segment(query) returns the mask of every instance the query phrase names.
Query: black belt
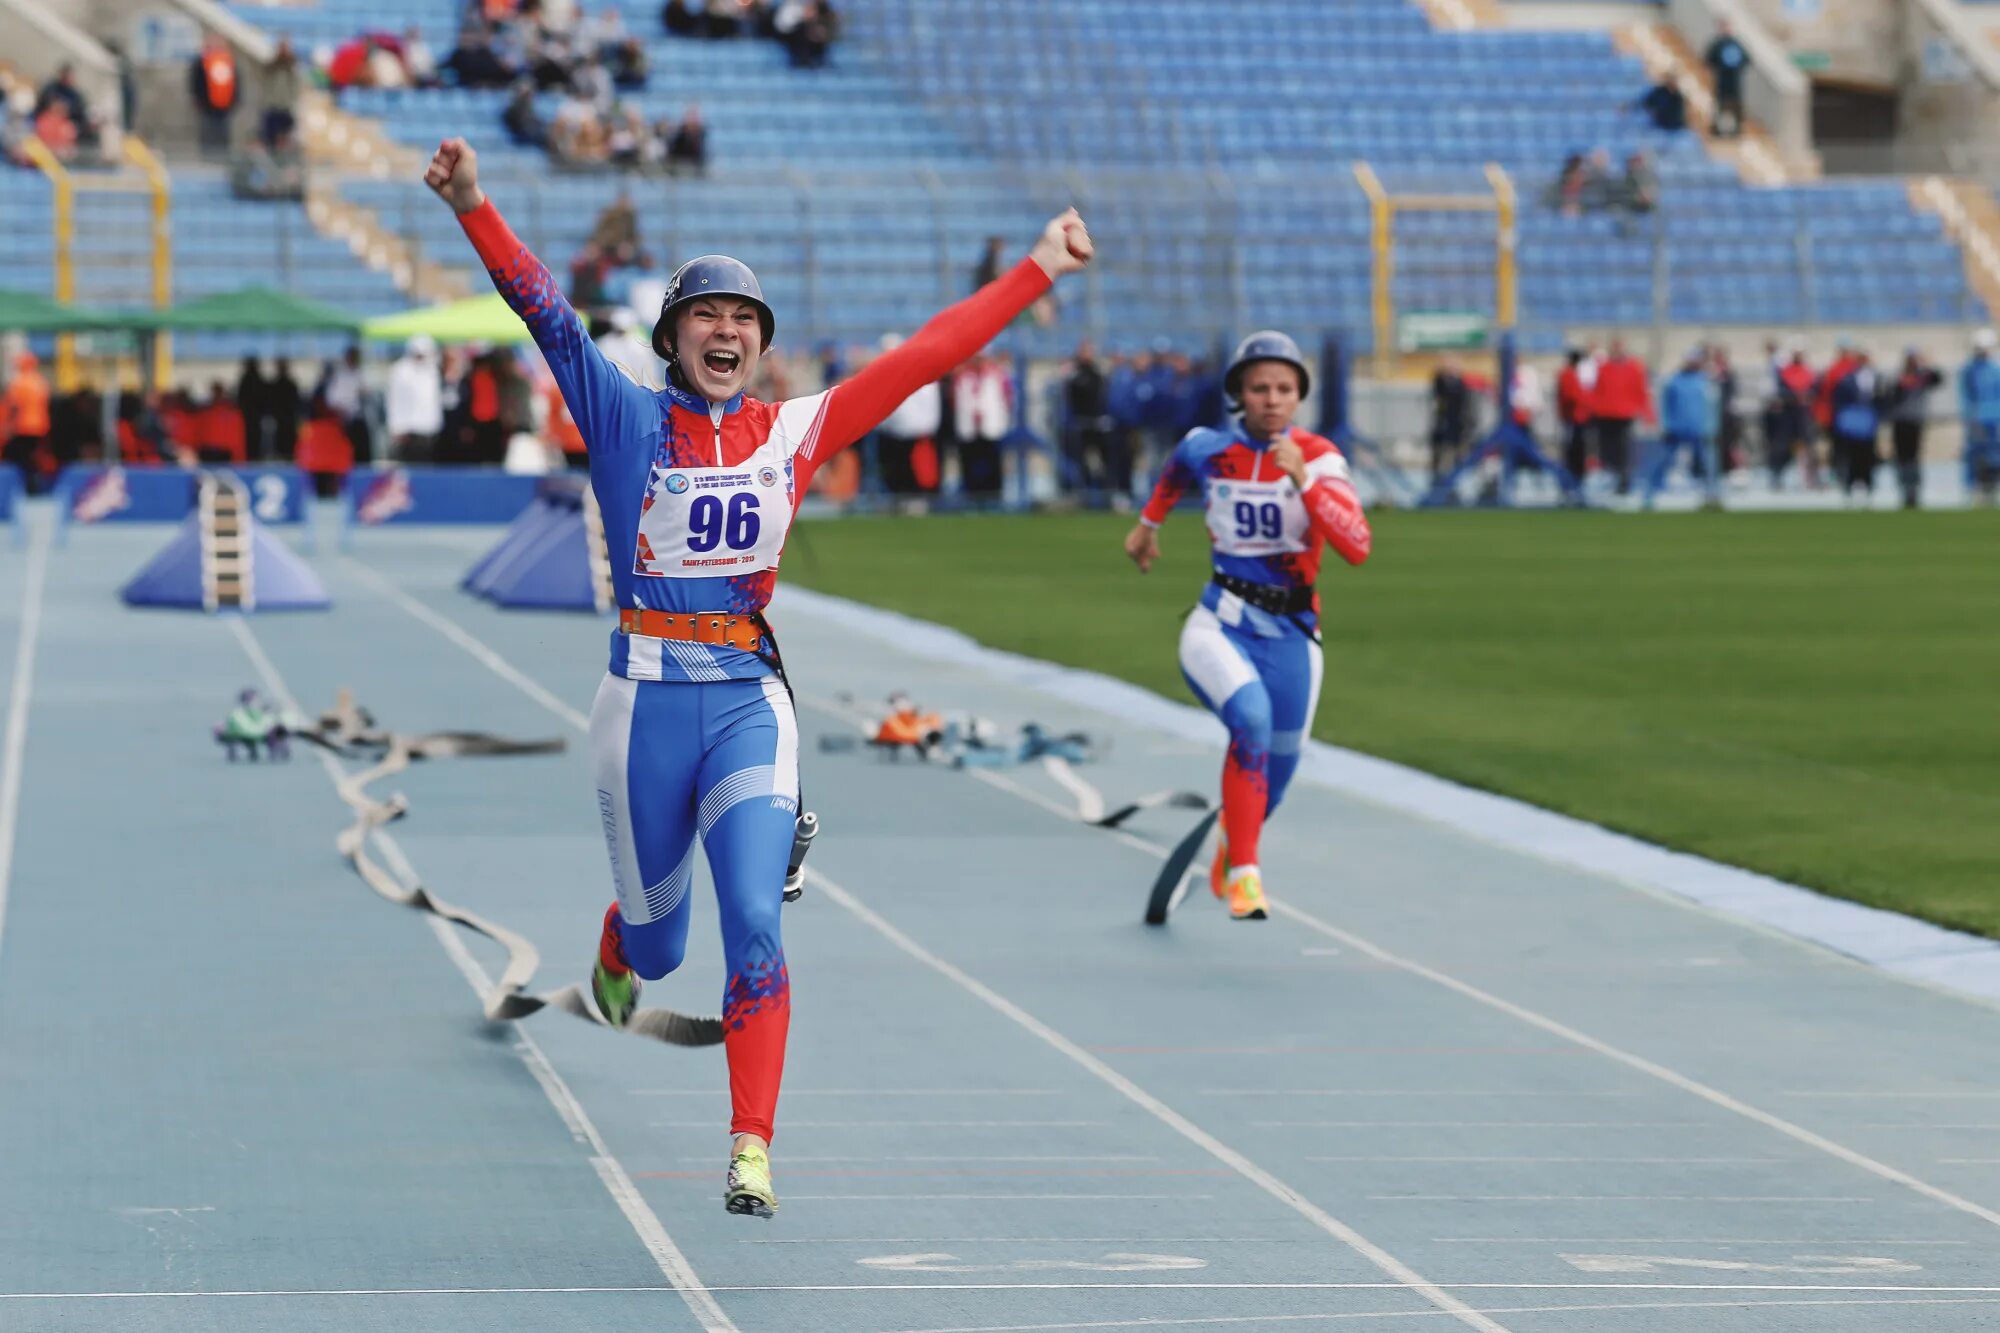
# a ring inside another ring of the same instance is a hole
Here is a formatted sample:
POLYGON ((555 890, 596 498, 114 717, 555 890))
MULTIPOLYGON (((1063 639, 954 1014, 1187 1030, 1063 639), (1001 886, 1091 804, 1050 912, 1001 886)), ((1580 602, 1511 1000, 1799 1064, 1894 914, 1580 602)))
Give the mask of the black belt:
POLYGON ((1313 585, 1295 586, 1271 585, 1238 578, 1217 571, 1212 574, 1213 582, 1225 591, 1234 594, 1253 607, 1277 615, 1295 615, 1313 611, 1315 591, 1313 585))

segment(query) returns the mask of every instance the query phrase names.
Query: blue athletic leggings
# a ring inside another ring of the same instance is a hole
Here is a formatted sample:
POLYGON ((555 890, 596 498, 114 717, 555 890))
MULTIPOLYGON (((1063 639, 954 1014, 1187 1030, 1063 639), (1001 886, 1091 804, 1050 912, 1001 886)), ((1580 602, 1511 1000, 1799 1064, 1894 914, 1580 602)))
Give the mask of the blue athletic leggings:
POLYGON ((726 973, 723 1014, 734 1109, 732 1131, 770 1139, 789 1019, 790 991, 780 932, 782 894, 798 809, 797 727, 789 696, 778 678, 695 683, 638 681, 607 674, 593 703, 590 724, 598 803, 616 890, 626 961, 640 976, 654 980, 678 968, 686 953, 695 837, 700 836, 716 886, 726 973))

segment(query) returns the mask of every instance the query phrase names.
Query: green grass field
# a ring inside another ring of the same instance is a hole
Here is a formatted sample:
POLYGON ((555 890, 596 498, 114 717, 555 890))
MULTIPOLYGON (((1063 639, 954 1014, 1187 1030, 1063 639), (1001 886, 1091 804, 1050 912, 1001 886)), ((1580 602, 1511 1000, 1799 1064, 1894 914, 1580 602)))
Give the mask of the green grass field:
MULTIPOLYGON (((1398 512, 1377 517, 1374 560, 1358 571, 1330 561, 1321 583, 1327 623, 1327 672, 1316 736, 1699 854, 1955 927, 2000 936, 2000 515, 1986 513, 1659 515, 1398 512)), ((788 580, 954 626, 991 645, 1124 678, 1176 699, 1191 700, 1174 660, 1179 621, 1206 575, 1206 544, 1198 516, 1179 514, 1165 531, 1165 562, 1141 578, 1118 550, 1128 518, 1082 515, 813 522, 787 555, 788 580)))

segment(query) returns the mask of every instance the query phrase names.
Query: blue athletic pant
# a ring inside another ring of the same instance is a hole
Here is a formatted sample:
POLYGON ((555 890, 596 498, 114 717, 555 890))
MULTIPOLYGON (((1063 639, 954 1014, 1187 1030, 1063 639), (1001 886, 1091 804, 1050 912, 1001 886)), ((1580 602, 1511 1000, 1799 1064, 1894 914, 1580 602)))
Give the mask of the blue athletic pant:
POLYGON ((790 991, 780 932, 782 894, 798 809, 797 728, 789 696, 778 678, 695 683, 638 681, 607 674, 593 704, 590 726, 599 811, 612 868, 626 961, 640 976, 654 980, 678 968, 686 953, 695 838, 700 835, 716 887, 726 973, 723 1014, 734 1104, 733 1130, 770 1139, 789 1019, 790 991))

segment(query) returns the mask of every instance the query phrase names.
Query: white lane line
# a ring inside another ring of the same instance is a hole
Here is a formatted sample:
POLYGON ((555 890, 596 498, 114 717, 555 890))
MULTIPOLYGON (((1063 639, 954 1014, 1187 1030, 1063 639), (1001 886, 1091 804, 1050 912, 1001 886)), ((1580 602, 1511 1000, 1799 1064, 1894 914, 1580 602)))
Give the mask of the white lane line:
POLYGON ((1365 1196, 1372 1201, 1447 1202, 1661 1202, 1793 1204, 1863 1204, 1880 1202, 1876 1198, 1865 1196, 1741 1196, 1629 1194, 1584 1195, 1566 1194, 1374 1194, 1365 1196))
MULTIPOLYGON (((991 1164, 1027 1164, 1130 1163, 1159 1162, 1158 1156, 1128 1154, 1076 1155, 800 1155, 787 1152, 785 1159, 787 1168, 805 1164, 869 1164, 873 1165, 917 1163, 944 1164, 984 1163, 991 1164)), ((679 1161, 710 1166, 714 1159, 714 1154, 680 1156, 679 1161)))
MULTIPOLYGON (((1502 998, 1430 966, 1402 957, 1279 898, 1270 901, 1273 912, 1393 968, 1400 969, 1673 1087, 1738 1116, 1754 1122, 1863 1171, 1993 1225, 2000 1226, 2000 1212, 1948 1191, 1649 1059, 1619 1048, 1531 1009, 1502 998)), ((1067 811, 989 770, 966 770, 970 775, 1066 819, 1067 811)), ((1105 831, 1158 860, 1169 853, 1152 844, 1114 830, 1105 831)))
POLYGON ((1634 1091, 1478 1090, 1474 1089, 1363 1089, 1341 1088, 1267 1089, 1223 1087, 1196 1089, 1196 1095, 1293 1098, 1312 1097, 1380 1097, 1403 1098, 1431 1097, 1492 1099, 1497 1098, 1525 1098, 1569 1100, 1637 1097, 1644 1094, 1634 1091))
MULTIPOLYGON (((881 1089, 795 1089, 785 1088, 786 1100, 804 1096, 842 1096, 865 1097, 906 1096, 944 1096, 995 1097, 1003 1096, 1040 1097, 1064 1095, 1056 1089, 971 1088, 881 1089)), ((631 1089, 629 1095, 666 1097, 673 1096, 726 1097, 730 1092, 726 1089, 631 1089)))
POLYGON ((407 613, 429 626, 468 653, 495 674, 523 692, 548 711, 581 732, 588 734, 588 719, 586 715, 565 703, 537 682, 517 669, 497 652, 453 621, 437 612, 404 591, 383 575, 350 556, 342 556, 342 563, 407 613))
POLYGON ((929 1236, 762 1238, 751 1237, 739 1238, 736 1243, 754 1245, 872 1245, 915 1243, 993 1244, 998 1243, 1063 1244, 1097 1243, 1146 1243, 1150 1244, 1237 1243, 1264 1245, 1278 1243, 1278 1238, 1240 1235, 1234 1236, 1168 1236, 1146 1235, 1102 1236, 1043 1236, 929 1236))
POLYGON ((1155 1193, 962 1193, 831 1194, 805 1195, 787 1192, 786 1198, 792 1200, 827 1201, 869 1201, 893 1203, 908 1200, 981 1201, 1150 1201, 1212 1200, 1214 1196, 1207 1194, 1155 1193))
POLYGON ((1281 1120, 1253 1120, 1249 1122, 1255 1128, 1451 1128, 1564 1130, 1587 1129, 1651 1129, 1674 1128, 1708 1129, 1715 1127, 1704 1122, 1684 1121, 1651 1122, 1635 1121, 1551 1121, 1487 1120, 1329 1120, 1325 1119, 1281 1120))
MULTIPOLYGON (((1062 1333, 1073 1330, 1217 1326, 1442 1318, 1443 1312, 1432 1310, 1407 1311, 1314 1313, 1303 1314, 1131 1319, 1057 1323, 957 1326, 898 1330, 892 1333, 1062 1333)), ((1986 1305, 1996 1303, 1987 1298, 1959 1298, 1931 1299, 1830 1299, 1755 1301, 1693 1301, 1481 1307, 1481 1314, 1498 1315, 1545 1313, 1604 1313, 1723 1308, 1735 1310, 1774 1307, 1986 1305)))
MULTIPOLYGON (((1434 1305, 1483 1333, 1506 1333, 1503 1327, 1479 1314, 1260 1167, 1211 1136, 1079 1046, 941 958, 928 952, 846 891, 810 871, 828 894, 905 952, 951 980, 1020 1025, 1261 1188, 1302 1215, 1434 1305)), ((473 655, 478 660, 576 728, 587 733, 587 720, 523 675, 486 644, 368 570, 374 581, 399 605, 473 655)))
MULTIPOLYGON (((738 1333, 737 1328, 715 1300, 613 1154, 580 1103, 526 1030, 515 1023, 516 1053, 574 1137, 589 1147, 593 1169, 672 1287, 678 1292, 705 1333, 738 1333)), ((271 695, 289 710, 303 711, 280 673, 242 617, 230 617, 229 625, 271 695)), ((482 1000, 492 988, 491 978, 444 921, 429 917, 429 923, 448 956, 482 1000)), ((376 839, 415 883, 417 878, 398 845, 385 832, 376 831, 376 839)), ((347 776, 344 766, 327 751, 314 750, 336 789, 347 776)))
MULTIPOLYGON (((935 1293, 1157 1290, 1206 1291, 1408 1292, 1406 1284, 1391 1282, 1183 1282, 961 1283, 887 1283, 719 1285, 708 1288, 713 1293, 828 1294, 935 1293)), ((170 1301, 294 1297, 307 1298, 618 1293, 665 1293, 676 1289, 659 1285, 603 1285, 599 1286, 258 1289, 160 1291, 0 1292, 0 1301, 170 1301)), ((2000 1299, 2000 1286, 1684 1283, 1446 1283, 1454 1291, 1658 1291, 1736 1293, 1828 1293, 1945 1296, 1974 1295, 2000 1299)), ((1731 1307, 1749 1302, 1729 1301, 1731 1307)))
POLYGON ((1612 1164, 1654 1165, 1773 1165, 1790 1163, 1796 1159, 1764 1157, 1632 1157, 1461 1155, 1307 1155, 1302 1160, 1329 1163, 1472 1164, 1523 1164, 1546 1165, 1577 1164, 1601 1165, 1612 1164))
POLYGON ((1935 1100, 2000 1099, 2000 1091, 1949 1090, 1929 1091, 1859 1091, 1837 1090, 1783 1090, 1777 1095, 1802 1098, 1879 1099, 1935 1100))
POLYGON ((1942 1246, 1962 1247, 1973 1243, 1965 1240, 1868 1239, 1699 1238, 1618 1237, 1434 1237, 1433 1244, 1544 1244, 1741 1246, 1745 1245, 1874 1247, 1887 1246, 1921 1247, 1942 1246))
POLYGON ((0 741, 0 942, 4 942, 4 932, 18 826, 18 817, 36 650, 39 636, 50 541, 48 524, 38 525, 29 550, 19 634, 11 684, 4 741, 0 741))
POLYGON ((1101 792, 1073 769, 1069 762, 1056 754, 1043 757, 1042 765, 1052 778, 1077 800, 1077 816, 1086 822, 1095 822, 1106 814, 1105 801, 1101 792))
POLYGON ((933 970, 1075 1063, 1201 1149, 1359 1254, 1414 1293, 1467 1326, 1495 1333, 1503 1328, 1476 1311, 1240 1153, 1232 1149, 1077 1044, 981 982, 913 940, 849 892, 814 869, 807 872, 819 889, 911 958, 933 970))
MULTIPOLYGON (((847 1128, 900 1130, 915 1127, 965 1129, 988 1128, 1107 1128, 1111 1122, 1098 1120, 912 1120, 904 1119, 849 1121, 833 1120, 800 1120, 787 1117, 786 1124, 788 1132, 804 1129, 847 1128)), ((703 1120, 656 1120, 647 1122, 651 1128, 713 1128, 715 1120, 711 1117, 703 1120)), ((799 1160, 788 1155, 787 1161, 799 1160)))

